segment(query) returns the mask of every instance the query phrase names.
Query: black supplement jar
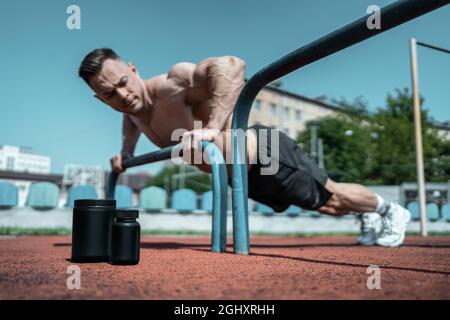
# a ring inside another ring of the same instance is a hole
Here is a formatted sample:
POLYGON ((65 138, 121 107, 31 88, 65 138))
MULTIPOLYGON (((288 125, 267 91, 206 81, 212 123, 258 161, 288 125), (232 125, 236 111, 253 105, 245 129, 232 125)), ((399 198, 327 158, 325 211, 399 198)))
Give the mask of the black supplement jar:
POLYGON ((71 258, 73 262, 108 262, 110 258, 110 249, 111 229, 115 212, 116 200, 81 199, 83 200, 75 200, 73 212, 72 235, 72 256, 71 258))
POLYGON ((117 265, 134 265, 139 263, 140 251, 140 225, 136 220, 139 216, 139 210, 116 210, 115 215, 115 219, 112 226, 111 245, 111 250, 110 263, 117 265))

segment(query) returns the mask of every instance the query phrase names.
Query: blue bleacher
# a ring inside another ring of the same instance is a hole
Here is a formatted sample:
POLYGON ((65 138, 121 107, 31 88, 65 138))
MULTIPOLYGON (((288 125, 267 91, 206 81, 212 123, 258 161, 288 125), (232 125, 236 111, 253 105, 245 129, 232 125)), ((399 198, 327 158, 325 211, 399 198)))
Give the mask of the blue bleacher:
POLYGON ((255 211, 258 212, 262 213, 265 216, 271 216, 275 215, 275 214, 274 210, 270 207, 264 204, 260 203, 257 202, 256 204, 255 211))
POLYGON ((132 202, 133 194, 132 190, 130 187, 123 185, 117 185, 115 189, 115 193, 114 198, 116 201, 116 208, 121 209, 125 209, 132 208, 133 206, 132 202))
POLYGON ((301 208, 297 206, 291 205, 285 212, 287 216, 291 217, 295 217, 299 216, 302 211, 302 209, 301 208))
POLYGON ((416 201, 412 201, 414 202, 409 202, 407 205, 407 209, 411 212, 412 220, 415 221, 416 221, 420 220, 420 216, 419 203, 416 201))
POLYGON ((321 215, 318 211, 306 210, 301 214, 307 217, 318 218, 322 217, 321 216, 321 215))
POLYGON ((14 184, 6 182, 0 182, 0 210, 9 209, 18 205, 18 188, 14 184))
POLYGON ((212 191, 208 191, 203 194, 201 200, 201 210, 207 211, 208 212, 212 212, 213 202, 213 193, 212 191))
MULTIPOLYGON (((435 203, 427 203, 426 206, 426 211, 427 219, 430 221, 436 221, 440 219, 440 213, 439 206, 435 203)), ((411 213, 412 219, 414 221, 419 221, 420 219, 420 207, 418 202, 417 201, 413 201, 408 203, 407 208, 411 213)))
POLYGON ((68 191, 68 198, 65 206, 71 208, 75 207, 74 206, 74 201, 80 199, 97 199, 97 194, 94 186, 90 185, 80 185, 78 186, 72 186, 68 191))
POLYGON ((191 212, 195 210, 197 210, 197 201, 196 194, 193 190, 187 189, 180 189, 173 192, 171 200, 171 208, 176 210, 180 212, 191 212))
POLYGON ((29 191, 28 196, 26 201, 26 205, 33 208, 37 210, 50 210, 56 208, 58 205, 60 193, 59 187, 55 184, 48 182, 39 182, 31 185, 29 191))
POLYGON ((433 222, 438 220, 440 218, 439 207, 436 203, 428 203, 426 206, 427 219, 433 222))
POLYGON ((442 214, 442 218, 446 220, 448 222, 450 222, 450 204, 446 204, 442 206, 441 210, 442 214))
POLYGON ((167 208, 167 191, 159 187, 151 186, 141 190, 139 196, 139 207, 144 210, 150 212, 157 212, 167 208))

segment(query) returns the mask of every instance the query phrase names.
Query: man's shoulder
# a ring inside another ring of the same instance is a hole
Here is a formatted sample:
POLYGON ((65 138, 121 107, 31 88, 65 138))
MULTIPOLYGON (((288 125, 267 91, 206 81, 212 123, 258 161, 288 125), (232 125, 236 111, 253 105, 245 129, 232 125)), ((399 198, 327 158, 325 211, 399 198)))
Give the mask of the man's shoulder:
POLYGON ((192 81, 193 75, 197 67, 197 65, 193 63, 187 62, 180 62, 175 64, 174 64, 169 71, 167 75, 167 79, 176 82, 177 84, 184 85, 189 85, 192 81))
POLYGON ((162 74, 155 76, 145 81, 153 87, 154 86, 156 86, 166 81, 167 81, 168 75, 166 74, 162 74))
POLYGON ((182 78, 172 78, 167 74, 163 74, 165 75, 160 75, 147 80, 147 85, 152 88, 152 90, 156 98, 161 98, 174 95, 176 93, 178 93, 189 86, 190 82, 189 78, 183 80, 182 78))

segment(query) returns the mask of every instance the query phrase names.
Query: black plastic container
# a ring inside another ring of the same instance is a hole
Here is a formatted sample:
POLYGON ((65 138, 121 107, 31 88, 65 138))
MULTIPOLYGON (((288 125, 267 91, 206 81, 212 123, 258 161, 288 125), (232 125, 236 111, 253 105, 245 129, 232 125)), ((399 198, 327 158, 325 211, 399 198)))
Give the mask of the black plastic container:
POLYGON ((117 265, 134 265, 139 263, 140 251, 140 225, 136 220, 139 215, 139 210, 116 210, 115 220, 112 226, 111 249, 110 263, 117 265))
POLYGON ((75 200, 73 212, 72 237, 72 261, 77 262, 109 262, 111 231, 112 223, 114 219, 116 200, 96 200, 84 199, 82 200, 75 200))

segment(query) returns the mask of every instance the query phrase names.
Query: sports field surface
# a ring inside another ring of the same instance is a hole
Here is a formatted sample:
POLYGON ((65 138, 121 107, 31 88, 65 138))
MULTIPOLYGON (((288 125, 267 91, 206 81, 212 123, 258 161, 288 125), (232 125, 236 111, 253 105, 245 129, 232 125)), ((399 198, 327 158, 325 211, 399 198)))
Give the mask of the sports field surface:
POLYGON ((141 244, 141 260, 138 266, 113 266, 106 263, 76 264, 81 269, 81 289, 69 290, 66 283, 69 276, 66 269, 73 264, 69 260, 71 252, 71 236, 1 236, 0 241, 0 299, 228 299, 236 300, 247 299, 439 299, 450 299, 450 236, 435 236, 424 238, 417 236, 409 236, 401 248, 363 247, 354 245, 355 237, 344 236, 299 237, 255 236, 251 238, 252 247, 250 256, 234 255, 230 246, 227 253, 218 254, 209 252, 210 238, 203 236, 143 236, 141 244), (368 290, 366 281, 372 274, 367 273, 367 269, 371 264, 380 267, 381 289, 368 290))

